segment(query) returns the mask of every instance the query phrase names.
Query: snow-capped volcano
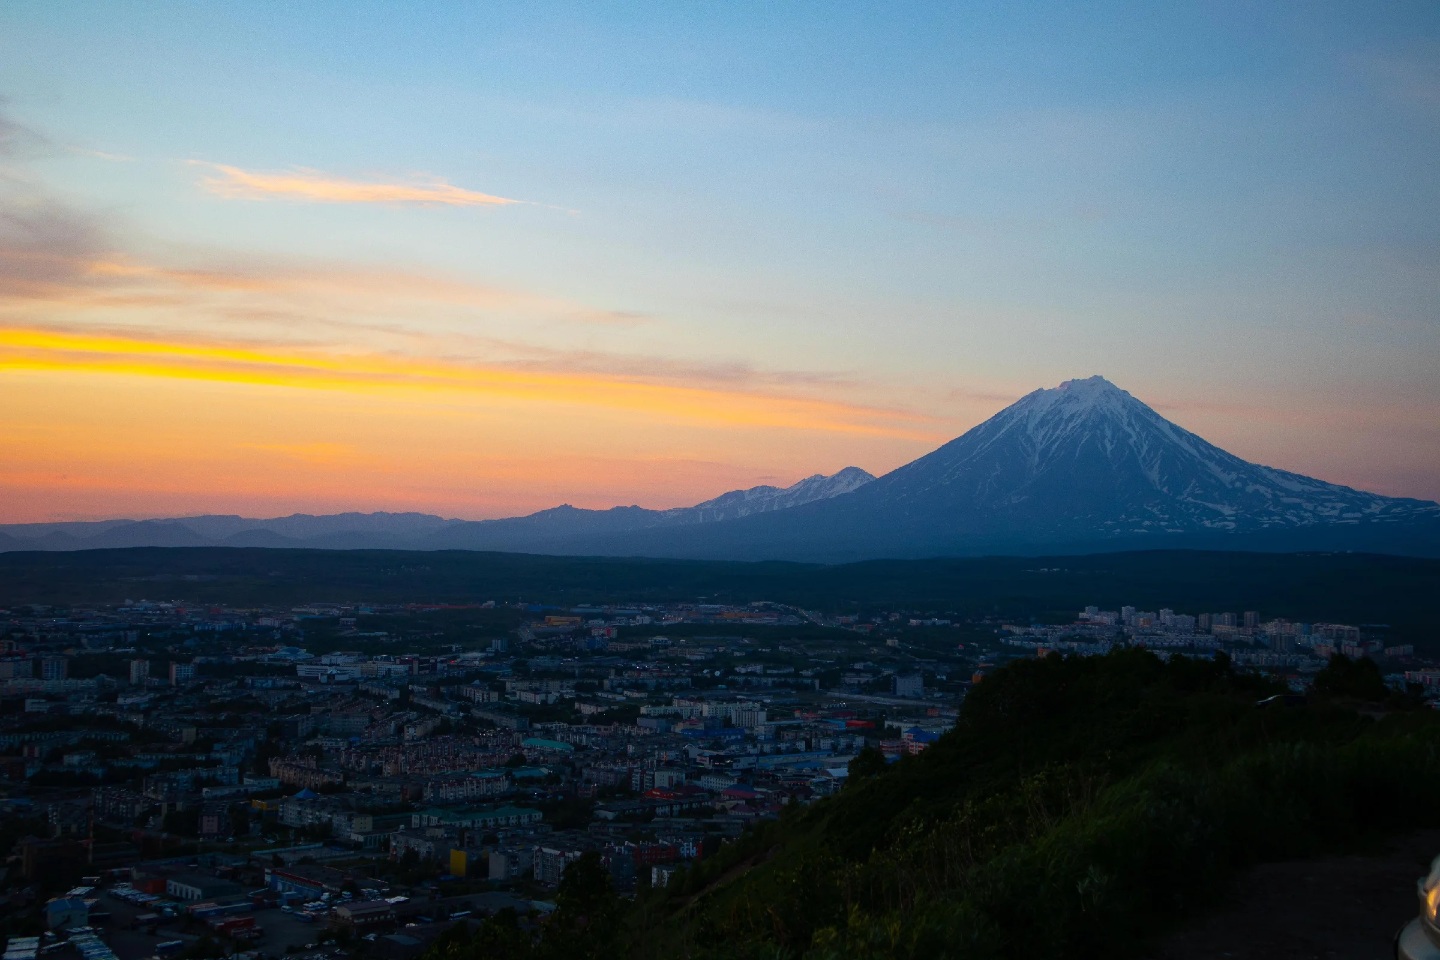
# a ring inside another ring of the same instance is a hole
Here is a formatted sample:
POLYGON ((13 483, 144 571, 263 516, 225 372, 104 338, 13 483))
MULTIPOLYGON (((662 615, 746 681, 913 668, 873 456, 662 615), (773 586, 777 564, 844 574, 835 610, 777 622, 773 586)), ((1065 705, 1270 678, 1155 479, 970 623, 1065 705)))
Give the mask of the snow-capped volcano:
POLYGON ((1180 427, 1102 377, 1096 376, 1033 392, 952 442, 878 480, 870 494, 878 500, 942 512, 949 521, 976 527, 1021 523, 1036 532, 1114 535, 1137 533, 1282 528, 1405 518, 1440 513, 1437 504, 1382 496, 1247 462, 1180 427))

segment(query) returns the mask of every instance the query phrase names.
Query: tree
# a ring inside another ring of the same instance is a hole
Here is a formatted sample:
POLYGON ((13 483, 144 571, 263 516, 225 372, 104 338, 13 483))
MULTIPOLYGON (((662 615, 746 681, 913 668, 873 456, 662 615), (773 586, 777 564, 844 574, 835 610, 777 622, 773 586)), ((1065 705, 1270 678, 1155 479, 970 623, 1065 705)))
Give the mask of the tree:
POLYGON ((622 955, 619 944, 623 916, 621 903, 611 886, 609 873, 597 852, 585 853, 566 867, 556 894, 557 908, 546 923, 538 952, 541 957, 557 960, 600 960, 622 955))
POLYGON ((608 872, 605 868, 598 853, 591 851, 583 854, 565 867, 556 897, 557 908, 569 911, 582 916, 591 914, 606 903, 613 895, 608 872))
POLYGON ((883 754, 877 747, 867 746, 848 764, 848 779, 850 783, 856 783, 879 775, 885 772, 888 767, 883 754))
POLYGON ((1334 654, 1326 667, 1316 674, 1314 688, 1318 695, 1333 698, 1345 698, 1369 701, 1382 701, 1388 697, 1389 691, 1376 664, 1366 656, 1355 661, 1343 654, 1334 654))
POLYGON ((472 930, 467 924, 457 924, 436 940, 423 956, 424 960, 514 960, 532 955, 534 946, 531 933, 521 925, 520 918, 512 908, 504 908, 472 930))

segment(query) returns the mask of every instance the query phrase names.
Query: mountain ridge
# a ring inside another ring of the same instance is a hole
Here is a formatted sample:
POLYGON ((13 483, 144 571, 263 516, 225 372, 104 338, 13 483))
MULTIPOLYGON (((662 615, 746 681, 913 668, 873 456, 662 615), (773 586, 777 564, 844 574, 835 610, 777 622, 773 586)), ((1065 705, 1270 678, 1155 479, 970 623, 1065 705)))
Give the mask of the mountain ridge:
POLYGON ((469 522, 416 512, 347 512, 325 515, 298 513, 272 518, 247 518, 236 515, 205 515, 165 519, 88 521, 0 525, 0 551, 102 549, 141 546, 257 546, 359 549, 370 547, 445 549, 449 539, 469 540, 527 537, 538 542, 596 532, 614 533, 658 526, 682 526, 715 522, 783 509, 849 492, 876 478, 859 467, 848 466, 832 475, 815 474, 784 488, 767 485, 729 491, 694 506, 654 510, 633 505, 594 510, 564 504, 519 517, 469 522))
POLYGON ((1289 550, 1359 550, 1440 556, 1440 503, 1388 497, 1245 461, 1167 419, 1103 377, 1092 376, 1033 391, 955 439, 879 478, 853 466, 829 476, 817 474, 784 488, 762 486, 730 491, 691 507, 654 510, 632 505, 593 511, 564 504, 521 517, 481 521, 450 520, 421 513, 294 515, 262 522, 224 515, 160 521, 0 526, 0 550, 51 549, 155 545, 315 546, 329 548, 463 549, 539 553, 709 559, 847 561, 874 558, 1070 553, 1157 548, 1289 550))

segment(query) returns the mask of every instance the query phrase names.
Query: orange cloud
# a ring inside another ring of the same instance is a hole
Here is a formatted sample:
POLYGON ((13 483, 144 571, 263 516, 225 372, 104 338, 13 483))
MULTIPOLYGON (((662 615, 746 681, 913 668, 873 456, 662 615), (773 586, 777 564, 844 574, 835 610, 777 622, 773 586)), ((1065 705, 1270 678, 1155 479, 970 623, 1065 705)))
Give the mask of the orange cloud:
POLYGON ((552 406, 599 407, 630 412, 651 419, 935 440, 935 434, 917 428, 934 420, 920 414, 839 402, 735 389, 685 386, 588 373, 516 369, 500 365, 376 354, 341 355, 274 346, 144 338, 133 336, 12 327, 0 329, 0 370, 107 373, 293 388, 370 392, 379 389, 450 393, 552 406))
POLYGON ((865 385, 852 375, 819 371, 767 369, 725 358, 687 359, 590 348, 568 337, 556 344, 554 322, 631 326, 650 321, 645 315, 596 308, 560 297, 392 268, 323 262, 222 261, 199 265, 156 264, 117 251, 60 211, 42 211, 26 235, 0 239, 0 326, 78 334, 109 334, 148 342, 165 341, 173 330, 182 342, 194 338, 190 331, 208 327, 207 342, 287 343, 296 349, 480 357, 491 368, 542 374, 556 370, 614 380, 701 386, 724 392, 848 394, 865 385), (550 344, 534 342, 535 335, 552 338, 550 344))
POLYGON ((225 164, 202 164, 216 173, 203 179, 202 183, 211 193, 227 198, 250 199, 286 199, 312 203, 468 206, 506 206, 525 202, 465 189, 438 179, 422 182, 366 182, 331 176, 319 171, 303 168, 277 173, 249 171, 225 164))

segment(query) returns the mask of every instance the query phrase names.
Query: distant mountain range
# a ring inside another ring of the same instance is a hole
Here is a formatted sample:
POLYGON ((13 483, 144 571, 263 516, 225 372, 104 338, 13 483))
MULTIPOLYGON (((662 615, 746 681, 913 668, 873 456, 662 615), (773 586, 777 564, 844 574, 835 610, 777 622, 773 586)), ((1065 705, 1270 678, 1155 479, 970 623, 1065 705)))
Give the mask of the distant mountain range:
POLYGON ((1440 503, 1373 494, 1245 461, 1177 426, 1100 376, 1035 391, 941 448, 878 479, 856 467, 808 478, 786 488, 763 486, 730 492, 692 507, 657 511, 634 506, 591 511, 565 505, 523 517, 485 521, 449 520, 417 513, 302 515, 266 520, 213 516, 161 520, 0 526, 0 550, 62 550, 139 546, 231 546, 496 550, 535 553, 725 559, 853 560, 883 557, 1072 553, 1159 547, 1282 550, 1358 550, 1440 556, 1440 503))
POLYGON ((832 475, 814 475, 785 488, 766 485, 731 491, 691 507, 655 510, 632 506, 593 511, 564 505, 522 517, 483 521, 450 520, 421 513, 348 513, 320 516, 300 514, 266 520, 220 515, 141 521, 121 520, 0 525, 0 551, 102 549, 149 546, 172 547, 216 546, 351 549, 384 548, 407 549, 502 549, 536 552, 533 548, 554 546, 563 554, 565 542, 576 537, 606 536, 661 527, 681 527, 722 522, 786 509, 848 493, 875 479, 873 475, 857 467, 847 467, 832 475))

